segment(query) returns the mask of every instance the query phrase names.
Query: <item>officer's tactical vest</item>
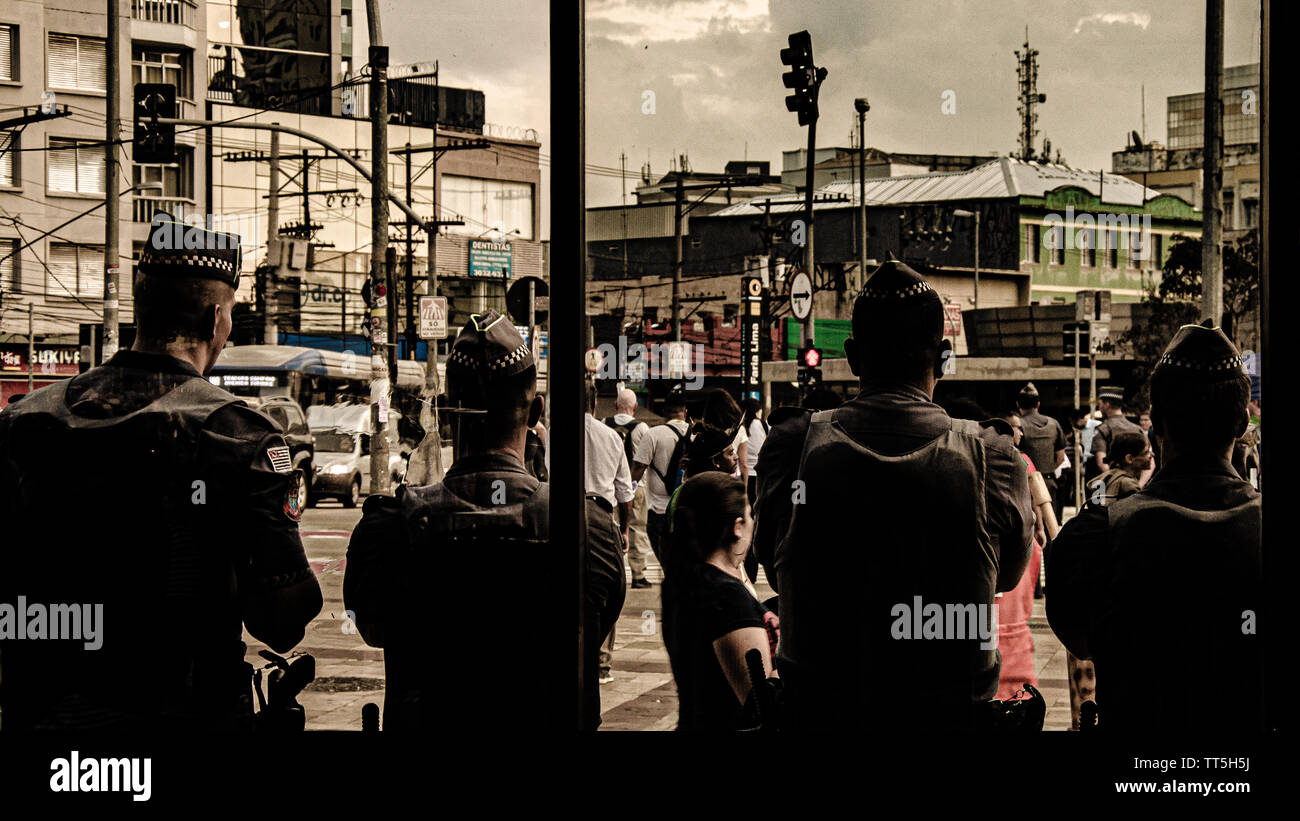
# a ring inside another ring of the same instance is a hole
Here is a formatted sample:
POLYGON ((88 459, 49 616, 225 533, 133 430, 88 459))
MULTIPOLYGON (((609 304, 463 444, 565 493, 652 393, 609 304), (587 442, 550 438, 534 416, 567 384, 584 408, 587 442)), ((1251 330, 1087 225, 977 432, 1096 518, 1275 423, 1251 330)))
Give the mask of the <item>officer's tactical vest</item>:
POLYGON ((86 650, 83 641, 8 641, 1 645, 5 727, 89 728, 119 722, 206 715, 228 706, 241 676, 245 695, 249 687, 240 644, 220 631, 221 615, 237 611, 233 570, 222 545, 210 543, 205 509, 195 503, 196 481, 211 482, 197 461, 198 438, 211 413, 241 400, 195 376, 142 408, 115 418, 87 418, 72 413, 65 402, 70 379, 33 393, 12 410, 8 445, 19 497, 11 502, 21 521, 13 524, 22 537, 7 540, 0 556, 5 565, 5 590, 24 595, 29 604, 103 604, 99 650, 86 650))
MULTIPOLYGON (((514 504, 480 506, 451 492, 442 482, 424 487, 404 487, 388 505, 397 506, 407 541, 405 554, 396 556, 395 575, 403 587, 393 591, 397 624, 390 625, 385 643, 386 690, 383 722, 386 730, 432 729, 435 720, 456 707, 458 691, 466 694, 463 703, 484 699, 494 688, 499 689, 502 709, 529 697, 519 692, 519 679, 505 667, 512 632, 520 630, 532 608, 530 602, 502 601, 494 579, 502 575, 528 573, 531 565, 549 560, 549 485, 519 473, 486 471, 473 476, 476 483, 491 489, 498 478, 504 488, 521 483, 531 494, 514 504), (503 668, 488 670, 465 664, 469 659, 449 650, 456 645, 469 645, 478 659, 488 647, 498 650, 503 668), (468 612, 447 605, 468 597, 476 603, 468 612), (441 701, 433 704, 435 689, 441 701)), ((534 629, 548 629, 543 619, 534 629)), ((514 671, 526 679, 530 671, 514 671)))
POLYGON ((1180 493, 1158 485, 1108 505, 1108 544, 1114 562, 1112 580, 1092 647, 1097 671, 1100 726, 1112 731, 1256 731, 1262 728, 1260 614, 1263 606, 1261 572, 1261 496, 1241 481, 1227 477, 1197 476, 1178 480, 1199 484, 1199 494, 1229 501, 1221 510, 1206 510, 1182 506, 1169 498, 1180 493))
POLYGON ((949 726, 964 723, 969 707, 996 695, 1000 657, 994 648, 997 617, 992 611, 999 562, 986 526, 986 457, 977 422, 953 419, 951 430, 906 455, 883 455, 852 439, 835 419, 835 410, 814 414, 799 464, 799 477, 790 529, 776 556, 782 626, 778 664, 789 691, 792 719, 800 726, 822 727, 909 724, 949 726), (926 639, 915 630, 928 604, 943 607, 948 630, 948 605, 956 605, 949 636, 926 639), (980 648, 980 623, 989 639, 990 650, 980 648), (893 638, 906 619, 910 638, 893 638))

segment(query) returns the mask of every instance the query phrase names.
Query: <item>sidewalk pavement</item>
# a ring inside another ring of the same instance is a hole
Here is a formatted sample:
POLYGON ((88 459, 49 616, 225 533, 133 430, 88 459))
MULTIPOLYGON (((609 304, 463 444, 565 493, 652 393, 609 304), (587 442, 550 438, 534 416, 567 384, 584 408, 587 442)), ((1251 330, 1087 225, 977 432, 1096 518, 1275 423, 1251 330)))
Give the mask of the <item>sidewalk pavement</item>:
MULTIPOLYGON (((673 730, 677 722, 677 694, 666 650, 658 626, 662 613, 658 582, 662 581, 662 571, 652 558, 645 575, 656 585, 647 589, 629 589, 616 630, 612 667, 614 680, 601 686, 602 731, 625 730, 673 730)), ((1048 704, 1043 730, 1048 731, 1070 730, 1070 702, 1066 671, 1066 651, 1047 626, 1044 599, 1036 599, 1030 625, 1035 651, 1035 668, 1039 680, 1037 686, 1048 704)), ((763 601, 773 593, 761 570, 756 590, 763 601)))

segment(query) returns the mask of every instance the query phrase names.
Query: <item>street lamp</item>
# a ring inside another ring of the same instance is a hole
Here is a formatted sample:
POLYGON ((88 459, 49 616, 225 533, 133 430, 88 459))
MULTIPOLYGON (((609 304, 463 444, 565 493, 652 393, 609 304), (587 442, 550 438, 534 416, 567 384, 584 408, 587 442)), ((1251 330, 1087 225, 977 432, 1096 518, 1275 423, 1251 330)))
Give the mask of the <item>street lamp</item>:
POLYGON ((973 217, 975 228, 974 259, 974 309, 979 310, 979 234, 980 216, 978 211, 971 211, 960 209, 956 209, 953 213, 955 217, 960 217, 964 218, 973 217))
POLYGON ((859 278, 865 285, 867 254, 866 250, 867 232, 865 182, 865 115, 870 108, 867 98, 856 98, 854 105, 858 114, 859 124, 859 190, 861 213, 860 219, 861 225, 861 240, 859 250, 859 278))

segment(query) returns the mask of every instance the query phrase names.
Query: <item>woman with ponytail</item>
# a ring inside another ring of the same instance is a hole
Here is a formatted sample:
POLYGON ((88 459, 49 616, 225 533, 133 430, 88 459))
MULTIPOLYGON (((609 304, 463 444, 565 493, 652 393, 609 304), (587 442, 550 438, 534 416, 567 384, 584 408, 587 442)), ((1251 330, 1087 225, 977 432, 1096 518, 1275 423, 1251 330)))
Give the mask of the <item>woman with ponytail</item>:
MULTIPOLYGON (((761 650, 765 673, 770 677, 777 624, 775 615, 765 610, 743 569, 754 527, 743 482, 715 469, 692 474, 679 489, 672 512, 672 548, 662 591, 664 638, 679 696, 679 730, 732 730, 741 728, 745 705, 751 686, 744 656, 751 648, 761 650)), ((730 438, 723 439, 723 447, 730 445, 730 438)))

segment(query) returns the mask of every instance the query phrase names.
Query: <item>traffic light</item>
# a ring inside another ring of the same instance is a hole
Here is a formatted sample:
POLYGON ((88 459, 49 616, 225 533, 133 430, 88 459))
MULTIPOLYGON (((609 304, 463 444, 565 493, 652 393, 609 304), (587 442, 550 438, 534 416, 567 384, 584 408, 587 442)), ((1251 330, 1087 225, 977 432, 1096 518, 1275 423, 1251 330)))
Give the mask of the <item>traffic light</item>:
POLYGON ((798 114, 798 121, 801 126, 810 124, 819 117, 817 102, 818 87, 827 74, 827 69, 814 67, 810 34, 806 30, 789 35, 789 47, 781 50, 780 56, 783 64, 790 66, 791 70, 783 74, 783 84, 794 92, 785 100, 788 110, 798 114))
POLYGON ((804 346, 799 352, 798 384, 808 389, 812 389, 821 385, 822 375, 820 367, 822 359, 822 352, 809 341, 804 346))
POLYGON ((171 124, 161 124, 157 122, 158 118, 176 118, 176 85, 161 83, 137 83, 134 87, 134 143, 133 162, 141 164, 173 163, 177 161, 175 146, 175 126, 171 124))

